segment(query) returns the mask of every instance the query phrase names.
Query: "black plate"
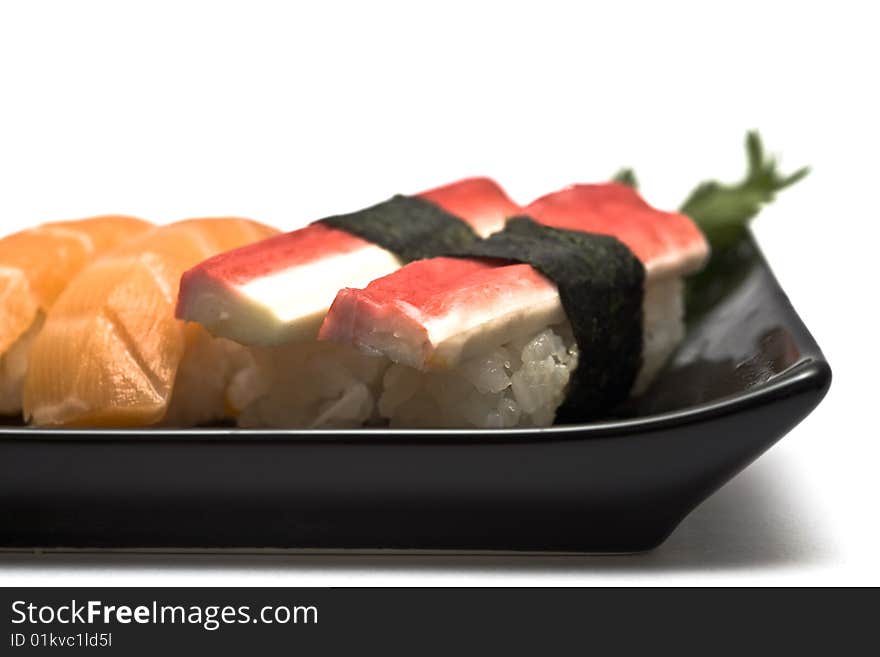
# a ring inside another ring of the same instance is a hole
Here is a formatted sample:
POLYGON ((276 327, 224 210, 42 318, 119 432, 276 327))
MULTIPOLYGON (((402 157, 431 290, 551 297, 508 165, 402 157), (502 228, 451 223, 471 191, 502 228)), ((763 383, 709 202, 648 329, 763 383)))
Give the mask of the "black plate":
POLYGON ((817 405, 830 385, 831 372, 820 351, 781 290, 750 236, 713 261, 712 271, 694 283, 689 303, 694 315, 684 344, 650 391, 605 422, 530 430, 492 431, 247 431, 227 429, 103 431, 52 431, 15 427, 0 428, 0 546, 8 548, 277 548, 578 551, 599 552, 638 551, 658 546, 693 508, 782 437, 817 405))

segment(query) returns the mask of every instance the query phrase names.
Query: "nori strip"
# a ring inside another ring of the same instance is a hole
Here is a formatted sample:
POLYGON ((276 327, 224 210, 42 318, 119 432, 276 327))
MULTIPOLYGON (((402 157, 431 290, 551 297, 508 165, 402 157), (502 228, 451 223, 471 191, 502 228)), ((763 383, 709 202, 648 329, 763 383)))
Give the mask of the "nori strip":
POLYGON ((556 420, 572 422, 593 418, 627 398, 641 366, 643 341, 642 329, 645 267, 626 245, 611 236, 558 229, 542 225, 523 215, 508 219, 505 230, 464 247, 446 252, 447 256, 500 258, 529 264, 553 281, 558 287, 561 301, 580 350, 579 363, 571 378, 567 398, 557 411, 556 420))
POLYGON ((465 221, 429 201, 416 197, 396 195, 389 200, 356 212, 324 218, 320 222, 345 231, 378 245, 394 253, 406 261, 422 259, 457 251, 479 241, 479 237, 465 221))

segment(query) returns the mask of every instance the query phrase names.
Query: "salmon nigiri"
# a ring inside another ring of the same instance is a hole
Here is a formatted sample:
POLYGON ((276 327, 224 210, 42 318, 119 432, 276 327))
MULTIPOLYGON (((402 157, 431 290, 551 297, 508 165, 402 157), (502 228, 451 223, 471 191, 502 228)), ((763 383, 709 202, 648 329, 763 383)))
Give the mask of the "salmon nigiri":
POLYGON ((82 270, 57 299, 31 349, 31 361, 24 385, 24 418, 38 425, 86 426, 138 426, 158 423, 193 424, 223 417, 225 382, 234 366, 236 344, 213 338, 195 323, 188 326, 173 317, 180 274, 207 257, 275 234, 277 230, 253 221, 235 218, 190 219, 156 228, 118 247, 82 270))
POLYGON ((150 228, 149 222, 129 216, 108 215, 84 219, 48 223, 0 238, 0 355, 0 414, 17 414, 21 409, 21 391, 28 364, 29 348, 41 325, 45 315, 71 279, 85 266, 104 252, 150 228))

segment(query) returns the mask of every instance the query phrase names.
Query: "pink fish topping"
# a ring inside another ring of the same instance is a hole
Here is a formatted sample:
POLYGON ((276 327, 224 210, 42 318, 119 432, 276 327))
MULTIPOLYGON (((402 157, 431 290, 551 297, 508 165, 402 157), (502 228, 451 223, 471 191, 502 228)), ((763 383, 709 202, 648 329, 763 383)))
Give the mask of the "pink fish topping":
POLYGON ((340 291, 324 321, 319 335, 321 339, 352 343, 362 349, 386 355, 396 362, 420 369, 443 369, 484 351, 487 345, 496 345, 505 342, 512 326, 527 331, 563 321, 565 316, 560 305, 556 285, 525 263, 500 266, 497 261, 453 258, 432 258, 411 263, 393 274, 375 280, 363 289, 346 288, 340 291))
MULTIPOLYGON (((199 322, 215 335, 230 338, 244 344, 267 346, 314 338, 337 291, 345 286, 363 286, 376 278, 395 271, 403 264, 393 253, 344 231, 318 223, 218 255, 203 262, 186 272, 181 280, 176 317, 199 322)), ((430 190, 419 195, 466 221, 479 233, 485 235, 503 227, 505 219, 520 210, 497 184, 488 178, 470 178, 430 190)))
MULTIPOLYGON (((538 331, 547 326, 564 321, 565 316, 555 285, 528 265, 455 258, 435 258, 414 262, 360 289, 341 289, 322 325, 319 338, 350 344, 385 355, 394 361, 424 370, 449 368, 466 359, 504 343, 538 331)), ((646 289, 658 278, 681 276, 701 266, 708 254, 707 242, 691 220, 683 215, 656 210, 643 201, 633 189, 614 184, 576 185, 542 197, 522 210, 538 222, 560 228, 613 235, 626 244, 644 262, 647 274, 646 289)))
POLYGON ((573 185, 535 200, 523 209, 523 213, 543 224, 558 228, 610 235, 622 241, 643 263, 649 276, 672 272, 680 275, 699 270, 708 258, 708 245, 702 233, 692 220, 683 214, 661 211, 652 207, 631 187, 615 183, 573 185))

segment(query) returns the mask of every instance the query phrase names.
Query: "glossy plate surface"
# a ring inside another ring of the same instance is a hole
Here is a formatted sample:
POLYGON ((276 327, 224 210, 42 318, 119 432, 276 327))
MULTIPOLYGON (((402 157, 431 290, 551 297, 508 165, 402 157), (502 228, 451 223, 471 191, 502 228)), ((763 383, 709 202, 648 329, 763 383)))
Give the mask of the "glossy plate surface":
POLYGON ((717 257, 708 273, 693 283, 689 303, 693 317, 684 343, 651 390, 603 422, 535 430, 487 431, 452 430, 252 431, 221 429, 102 431, 56 431, 11 426, 0 428, 0 548, 267 548, 574 551, 593 552, 639 551, 657 546, 693 508, 782 437, 820 402, 832 380, 829 366, 773 276, 750 236, 732 250, 717 257))

